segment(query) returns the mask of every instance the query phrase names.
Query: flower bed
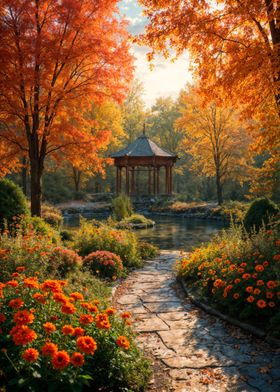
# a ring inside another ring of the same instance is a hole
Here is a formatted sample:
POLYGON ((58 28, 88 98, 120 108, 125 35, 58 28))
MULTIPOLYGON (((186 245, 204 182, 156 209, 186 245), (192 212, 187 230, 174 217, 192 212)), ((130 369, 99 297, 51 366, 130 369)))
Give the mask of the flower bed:
POLYGON ((231 316, 265 329, 271 336, 280 337, 280 290, 279 286, 280 272, 280 243, 277 231, 263 231, 250 237, 245 235, 240 227, 233 227, 207 246, 196 250, 187 257, 179 260, 177 264, 178 275, 183 279, 189 288, 217 309, 231 316))
POLYGON ((147 361, 144 360, 133 342, 133 335, 130 329, 130 318, 127 312, 118 317, 114 308, 104 308, 96 298, 89 298, 86 293, 67 291, 67 281, 49 279, 41 282, 37 274, 30 276, 25 276, 25 268, 20 266, 12 274, 9 280, 4 283, 0 281, 1 312, 0 316, 1 330, 0 340, 2 349, 0 355, 0 367, 3 371, 2 383, 8 391, 23 390, 50 390, 57 391, 70 390, 79 391, 89 387, 92 391, 105 390, 124 390, 143 391, 146 384, 149 374, 147 361))
POLYGON ((108 278, 112 280, 115 280, 120 277, 124 275, 124 271, 122 261, 119 256, 111 252, 105 251, 97 251, 92 253, 85 257, 83 261, 84 267, 90 271, 94 274, 102 278, 108 278))

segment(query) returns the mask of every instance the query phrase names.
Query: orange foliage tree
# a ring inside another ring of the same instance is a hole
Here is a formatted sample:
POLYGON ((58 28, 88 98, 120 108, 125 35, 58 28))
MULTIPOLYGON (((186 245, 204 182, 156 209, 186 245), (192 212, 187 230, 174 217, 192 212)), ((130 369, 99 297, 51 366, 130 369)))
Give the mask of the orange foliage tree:
POLYGON ((126 26, 118 14, 117 0, 3 0, 1 4, 0 24, 0 107, 2 123, 0 135, 2 140, 18 148, 29 158, 31 182, 31 211, 33 215, 40 215, 41 207, 41 182, 46 157, 51 156, 60 159, 63 155, 70 158, 94 153, 95 158, 98 147, 104 140, 105 135, 91 132, 93 124, 84 114, 93 102, 97 102, 108 96, 119 101, 124 100, 127 84, 131 79, 133 68, 127 37, 126 26))
POLYGON ((273 96, 280 116, 280 6, 277 0, 203 0, 199 1, 194 0, 171 1, 167 0, 139 0, 145 8, 145 12, 150 21, 146 29, 146 34, 141 37, 142 42, 150 46, 152 50, 148 57, 152 58, 155 51, 161 51, 168 57, 170 47, 180 54, 187 48, 193 60, 193 68, 202 83, 202 87, 210 94, 222 88, 232 98, 248 106, 251 112, 255 110, 256 106, 261 105, 268 97, 273 96))
POLYGON ((244 132, 239 124, 237 114, 232 108, 224 107, 214 101, 210 102, 205 106, 203 100, 194 88, 190 87, 187 91, 181 93, 181 106, 182 117, 177 120, 177 125, 181 129, 185 130, 186 137, 183 143, 188 153, 192 156, 193 160, 192 168, 196 172, 211 177, 215 177, 217 193, 217 199, 220 206, 223 201, 223 186, 225 181, 230 178, 242 182, 246 179, 249 160, 245 158, 248 154, 249 138, 244 138, 244 132))

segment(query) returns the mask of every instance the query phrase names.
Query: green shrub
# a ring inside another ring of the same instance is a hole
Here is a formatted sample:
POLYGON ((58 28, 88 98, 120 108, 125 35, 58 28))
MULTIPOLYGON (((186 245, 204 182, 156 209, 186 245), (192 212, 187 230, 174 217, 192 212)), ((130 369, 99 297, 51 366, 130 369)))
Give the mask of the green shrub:
POLYGON ((29 211, 27 201, 20 187, 11 181, 7 179, 1 179, 0 182, 0 228, 4 228, 4 221, 8 222, 7 223, 8 227, 12 224, 17 224, 21 220, 22 216, 29 214, 29 211))
POLYGON ((82 265, 82 259, 75 251, 61 247, 55 247, 49 251, 47 255, 48 259, 47 268, 47 272, 51 274, 52 276, 60 278, 65 278, 69 272, 76 272, 82 265))
POLYGON ((73 231, 69 230, 63 230, 59 232, 61 233, 60 234, 62 241, 66 242, 68 241, 72 241, 74 237, 74 235, 73 231))
POLYGON ((86 221, 83 221, 79 229, 74 233, 73 248, 82 256, 86 256, 89 254, 98 250, 106 250, 114 253, 120 256, 124 266, 129 268, 134 267, 139 267, 143 264, 138 252, 138 241, 136 235, 132 232, 125 230, 118 230, 105 225, 97 227, 90 222, 86 221))
POLYGON ((47 205, 48 204, 43 204, 42 207, 42 217, 44 220, 45 221, 56 229, 58 230, 62 225, 63 221, 63 217, 61 211, 53 206, 47 205))
POLYGON ((112 203, 113 217, 115 220, 120 221, 132 215, 133 211, 131 200, 127 195, 122 194, 113 199, 112 203))
POLYGON ((29 226, 30 229, 34 230, 34 232, 45 237, 48 237, 51 241, 52 243, 56 244, 60 244, 61 241, 59 233, 49 224, 39 217, 33 217, 27 216, 22 222, 22 227, 24 230, 24 227, 29 226))
POLYGON ((118 222, 116 226, 120 228, 131 228, 136 227, 137 229, 137 226, 142 228, 149 227, 154 225, 154 223, 152 220, 148 219, 144 216, 140 214, 132 214, 132 215, 118 222))
POLYGON ((245 216, 244 221, 244 227, 248 233, 254 231, 258 232, 262 226, 268 227, 267 226, 271 219, 275 218, 276 215, 279 214, 279 209, 276 204, 275 204, 270 200, 266 198, 260 198, 253 201, 250 206, 245 216))
POLYGON ((105 251, 97 251, 91 253, 83 259, 83 264, 85 268, 101 278, 108 278, 112 280, 115 280, 120 277, 124 275, 123 266, 122 261, 119 256, 111 252, 105 251))
POLYGON ((139 253, 142 260, 146 260, 155 258, 159 253, 159 248, 154 245, 144 242, 140 241, 142 242, 139 242, 139 253))

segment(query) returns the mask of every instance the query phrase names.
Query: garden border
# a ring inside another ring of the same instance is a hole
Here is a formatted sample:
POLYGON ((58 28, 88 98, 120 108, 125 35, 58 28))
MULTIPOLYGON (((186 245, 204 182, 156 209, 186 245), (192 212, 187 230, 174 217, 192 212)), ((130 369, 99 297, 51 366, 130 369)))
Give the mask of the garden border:
POLYGON ((190 300, 194 304, 206 312, 213 315, 218 317, 225 321, 242 329, 250 333, 259 338, 263 339, 272 346, 280 348, 280 341, 279 339, 268 336, 266 332, 263 330, 246 323, 241 322, 238 320, 226 315, 222 313, 216 309, 201 301, 201 298, 198 297, 191 293, 183 279, 177 277, 177 279, 180 283, 185 293, 190 300))

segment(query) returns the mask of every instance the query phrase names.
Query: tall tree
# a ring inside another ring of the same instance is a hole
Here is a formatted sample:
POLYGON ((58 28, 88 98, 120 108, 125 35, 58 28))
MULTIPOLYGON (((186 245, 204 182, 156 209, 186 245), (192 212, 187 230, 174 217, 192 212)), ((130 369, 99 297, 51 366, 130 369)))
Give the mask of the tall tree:
POLYGON ((248 155, 249 138, 245 139, 243 130, 238 122, 236 113, 230 108, 225 107, 218 105, 215 101, 211 102, 206 106, 203 105, 203 100, 193 88, 189 88, 189 91, 183 92, 181 96, 182 108, 182 116, 177 122, 178 126, 185 129, 186 133, 186 139, 184 144, 188 153, 192 155, 193 159, 193 169, 199 174, 203 174, 211 177, 215 177, 217 193, 217 199, 219 204, 223 204, 223 187, 225 180, 230 178, 242 181, 246 180, 246 172, 248 167, 248 163, 245 157, 248 155))
POLYGON ((18 147, 29 157, 31 182, 31 211, 33 215, 40 215, 41 207, 41 181, 46 157, 64 153, 72 156, 86 153, 97 145, 100 134, 94 136, 91 131, 92 125, 85 126, 85 117, 83 113, 93 101, 97 101, 106 96, 110 96, 117 100, 122 100, 125 96, 126 86, 132 75, 132 58, 129 52, 128 37, 125 24, 118 15, 117 0, 3 0, 0 22, 0 108, 2 121, 1 138, 18 147))
POLYGON ((273 96, 280 117, 280 3, 276 0, 204 0, 200 1, 194 0, 171 1, 167 0, 139 0, 145 8, 145 13, 150 22, 146 28, 146 34, 141 37, 142 42, 152 48, 149 58, 153 57, 155 51, 162 51, 167 57, 171 47, 179 56, 187 48, 191 55, 193 68, 196 75, 202 83, 202 88, 206 90, 208 95, 212 95, 221 88, 230 96, 247 107, 251 113, 269 97, 273 96))

